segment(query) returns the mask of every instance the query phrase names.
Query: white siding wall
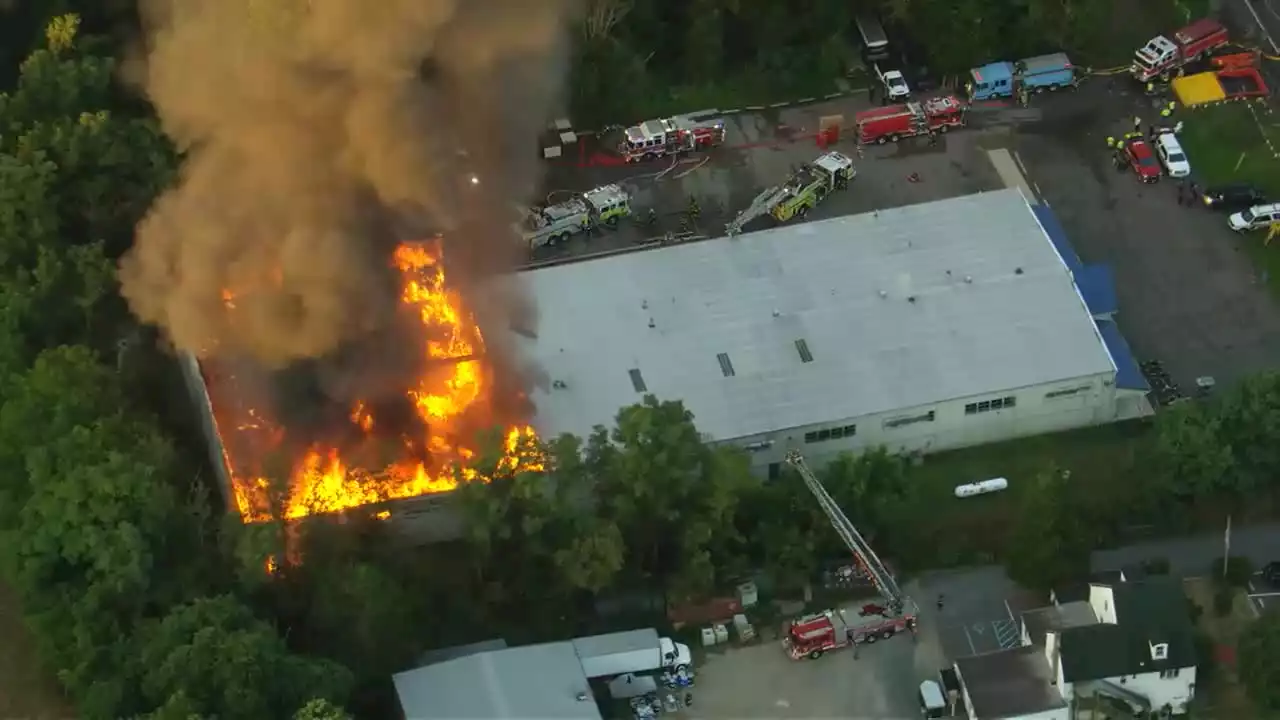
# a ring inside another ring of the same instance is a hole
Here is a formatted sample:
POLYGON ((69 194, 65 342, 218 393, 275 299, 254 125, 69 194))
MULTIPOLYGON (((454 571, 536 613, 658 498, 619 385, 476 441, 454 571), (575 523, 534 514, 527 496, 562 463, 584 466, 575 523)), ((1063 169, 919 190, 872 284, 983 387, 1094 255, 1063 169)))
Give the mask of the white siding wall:
POLYGON ((750 450, 754 469, 765 473, 771 464, 782 463, 788 449, 800 449, 814 465, 820 465, 843 453, 882 445, 895 452, 933 452, 1104 423, 1117 420, 1116 395, 1110 374, 1096 376, 954 400, 870 416, 840 420, 743 438, 722 441, 750 450), (967 414, 965 406, 1011 396, 1017 398, 1014 407, 967 414), (850 427, 856 427, 855 435, 806 443, 806 434, 850 427), (901 422, 906 419, 925 416, 934 412, 932 421, 901 422), (1069 394, 1060 394, 1071 390, 1080 390, 1069 394))
POLYGON ((1090 585, 1090 593, 1089 600, 1091 608, 1100 623, 1117 624, 1117 617, 1114 605, 1113 591, 1110 587, 1102 585, 1090 585))
MULTIPOLYGON (((1148 698, 1154 710, 1159 710, 1167 704, 1171 706, 1175 714, 1185 714, 1187 705, 1195 695, 1196 667, 1181 668, 1175 677, 1165 678, 1159 673, 1151 673, 1107 679, 1112 683, 1148 698)), ((1064 696, 1069 700, 1074 696, 1074 686, 1068 683, 1063 685, 1064 696)))

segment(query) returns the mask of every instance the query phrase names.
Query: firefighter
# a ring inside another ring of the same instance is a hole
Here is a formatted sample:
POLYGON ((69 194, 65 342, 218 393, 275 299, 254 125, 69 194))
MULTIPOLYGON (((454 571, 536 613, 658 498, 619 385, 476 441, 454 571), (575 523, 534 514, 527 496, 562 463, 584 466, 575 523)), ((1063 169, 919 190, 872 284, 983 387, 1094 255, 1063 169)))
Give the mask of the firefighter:
POLYGON ((1173 134, 1178 135, 1182 132, 1184 125, 1184 121, 1180 120, 1175 123, 1173 129, 1173 134))
POLYGON ((1117 142, 1114 136, 1107 136, 1106 139, 1107 146, 1109 149, 1113 149, 1117 147, 1117 142))
POLYGON ((1146 94, 1149 95, 1153 95, 1155 92, 1155 85, 1153 81, 1148 81, 1145 86, 1146 94))
POLYGON ((691 219, 697 219, 700 214, 700 207, 698 202, 694 196, 690 196, 687 213, 691 219))
POLYGON ((1136 134, 1140 134, 1142 123, 1142 119, 1138 116, 1134 116, 1133 121, 1133 132, 1136 134))

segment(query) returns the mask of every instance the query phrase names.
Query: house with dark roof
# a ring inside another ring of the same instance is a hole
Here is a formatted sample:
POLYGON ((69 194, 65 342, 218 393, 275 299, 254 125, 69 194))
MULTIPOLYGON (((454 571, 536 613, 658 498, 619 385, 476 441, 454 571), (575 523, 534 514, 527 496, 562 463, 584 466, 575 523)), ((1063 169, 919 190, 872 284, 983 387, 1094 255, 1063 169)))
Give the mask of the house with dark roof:
POLYGON ((1049 606, 1022 613, 1022 647, 956 660, 954 667, 971 720, 1065 720, 1075 698, 1107 697, 1137 713, 1160 712, 1184 714, 1195 693, 1196 661, 1193 626, 1186 597, 1179 581, 1164 576, 1130 580, 1126 573, 1115 572, 1080 585, 1053 592, 1049 606))
POLYGON ((1122 573, 1117 581, 1088 583, 1086 596, 1071 592, 1057 592, 1051 606, 1022 613, 1023 643, 1042 649, 1064 699, 1095 695, 1107 696, 1130 706, 1134 711, 1168 711, 1182 715, 1195 694, 1196 660, 1193 625, 1183 588, 1176 579, 1159 576, 1130 581, 1122 573))

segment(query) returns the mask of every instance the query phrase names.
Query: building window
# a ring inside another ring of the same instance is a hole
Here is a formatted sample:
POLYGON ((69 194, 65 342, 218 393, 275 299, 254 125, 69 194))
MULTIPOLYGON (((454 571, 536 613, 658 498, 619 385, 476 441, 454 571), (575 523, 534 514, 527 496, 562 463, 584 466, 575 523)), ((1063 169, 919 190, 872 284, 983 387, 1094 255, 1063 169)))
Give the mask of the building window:
POLYGON ((1161 679, 1170 679, 1177 678, 1180 673, 1180 669, 1176 668, 1173 669, 1161 671, 1160 675, 1161 679))
POLYGON ((965 409, 965 415, 972 415, 997 410, 1012 408, 1016 406, 1016 396, 1007 396, 1002 398, 997 398, 990 400, 966 404, 965 409))
POLYGON ((1092 385, 1081 386, 1051 391, 1045 394, 1045 399, 1052 399, 1071 396, 1084 392, 1087 392, 1092 389, 1092 385))
POLYGON ((900 417, 887 420, 883 423, 885 428, 896 428, 918 423, 935 421, 936 415, 935 411, 931 411, 923 414, 911 416, 900 417))
POLYGON ((807 432, 804 437, 805 442, 810 444, 835 439, 854 437, 856 434, 856 425, 849 425, 841 426, 815 431, 807 432))

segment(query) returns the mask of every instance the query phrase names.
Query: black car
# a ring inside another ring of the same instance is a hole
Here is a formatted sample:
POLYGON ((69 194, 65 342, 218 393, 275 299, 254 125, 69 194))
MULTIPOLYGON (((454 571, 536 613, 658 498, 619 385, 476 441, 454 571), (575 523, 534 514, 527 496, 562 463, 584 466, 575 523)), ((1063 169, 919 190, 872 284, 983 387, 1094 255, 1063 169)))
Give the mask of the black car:
POLYGON ((1262 191, 1253 185, 1243 183, 1207 188, 1203 194, 1203 201, 1206 207, 1210 209, 1227 212, 1239 212, 1268 201, 1262 191))
POLYGON ((1269 583, 1275 585, 1280 583, 1280 562, 1273 561, 1264 566, 1261 572, 1264 579, 1269 583))

